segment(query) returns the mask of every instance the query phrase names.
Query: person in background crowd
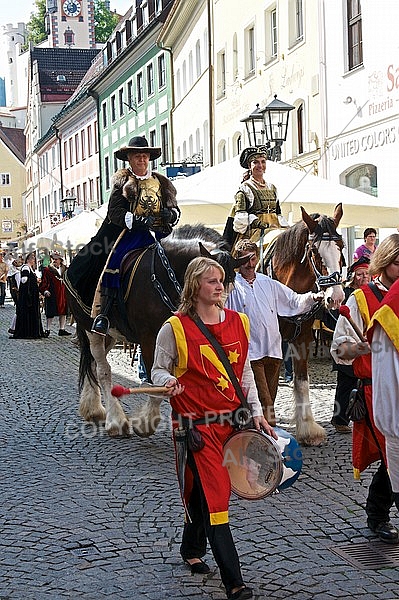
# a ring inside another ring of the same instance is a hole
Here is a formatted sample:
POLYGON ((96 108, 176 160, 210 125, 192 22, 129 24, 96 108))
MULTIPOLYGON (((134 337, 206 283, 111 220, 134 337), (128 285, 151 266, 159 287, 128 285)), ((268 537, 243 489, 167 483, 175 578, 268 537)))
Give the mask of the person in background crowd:
POLYGON ((4 260, 4 255, 0 250, 0 308, 4 308, 5 306, 6 288, 7 277, 8 271, 8 267, 5 261, 4 260))
POLYGON ((128 146, 124 146, 115 153, 116 158, 129 163, 129 167, 121 169, 114 173, 107 215, 100 229, 90 242, 76 256, 69 267, 65 278, 68 289, 85 309, 90 305, 93 319, 92 332, 105 336, 109 328, 108 315, 118 295, 120 284, 120 265, 123 258, 129 251, 148 246, 170 234, 180 217, 180 211, 177 205, 175 188, 169 179, 157 172, 151 170, 150 163, 161 156, 161 148, 149 146, 146 137, 138 136, 131 139, 128 146))
POLYGON ((44 335, 41 319, 38 280, 35 272, 36 266, 36 254, 33 252, 27 255, 24 265, 21 267, 18 300, 16 308, 16 313, 15 332, 13 336, 16 339, 37 339, 45 336, 44 335))
POLYGON ((59 317, 59 336, 67 336, 72 335, 65 328, 68 309, 64 281, 64 275, 66 271, 66 267, 63 263, 63 257, 57 252, 51 253, 52 264, 43 268, 41 281, 38 288, 45 298, 44 303, 45 313, 47 321, 45 333, 45 337, 49 336, 52 323, 55 316, 59 317))
MULTIPOLYGON (((357 387, 357 379, 354 374, 352 365, 336 363, 333 359, 333 371, 337 371, 337 383, 334 404, 333 416, 331 422, 338 433, 351 433, 352 429, 349 425, 349 420, 346 414, 350 397, 351 391, 357 387)), ((345 299, 344 304, 354 290, 358 289, 369 282, 370 278, 368 270, 370 261, 367 257, 362 257, 351 265, 348 271, 348 278, 344 289, 345 299)), ((332 319, 326 324, 335 332, 335 325, 339 315, 339 311, 332 310, 332 319)))
POLYGON ((175 434, 184 418, 193 420, 205 444, 203 448, 195 453, 188 448, 186 468, 182 471, 186 473, 183 493, 190 518, 186 520, 180 550, 182 558, 189 566, 192 573, 205 574, 209 572, 209 567, 201 558, 205 555, 207 537, 219 568, 228 600, 245 600, 253 597, 253 590, 244 584, 238 555, 230 530, 228 514, 231 486, 228 471, 223 462, 223 444, 234 430, 231 422, 232 412, 239 408, 241 404, 234 387, 215 354, 213 346, 194 321, 199 317, 220 343, 232 356, 231 365, 247 396, 249 406, 257 429, 263 428, 269 435, 278 438, 263 416, 248 358, 249 321, 245 315, 223 308, 224 282, 224 271, 218 263, 209 258, 197 257, 191 261, 187 268, 180 304, 177 313, 164 324, 158 334, 153 367, 151 372, 153 384, 168 386, 175 434), (206 414, 218 415, 219 419, 206 422, 206 414), (202 419, 202 424, 196 424, 196 419, 202 419))
POLYGON ((235 196, 235 200, 226 224, 223 236, 234 251, 234 244, 242 237, 258 242, 264 231, 270 228, 278 228, 289 225, 282 216, 275 186, 266 182, 264 176, 266 169, 268 152, 266 146, 250 147, 243 150, 240 156, 240 165, 246 170, 241 184, 235 196))
POLYGON ((289 343, 283 340, 282 343, 282 349, 284 365, 284 379, 285 383, 293 383, 293 363, 291 353, 291 349, 289 343))
POLYGON ((396 506, 399 511, 399 397, 398 393, 399 381, 399 278, 391 286, 382 303, 380 308, 375 312, 369 328, 368 337, 371 342, 372 353, 371 357, 372 365, 372 385, 373 410, 376 425, 385 437, 385 442, 387 466, 396 506))
POLYGON ((227 297, 226 304, 228 308, 242 312, 248 315, 251 325, 251 335, 249 347, 249 357, 254 375, 259 397, 267 421, 274 426, 276 422, 274 407, 278 386, 279 376, 282 360, 282 340, 279 328, 278 316, 292 316, 307 312, 324 297, 323 293, 316 294, 312 292, 299 294, 283 284, 261 273, 256 272, 256 266, 259 260, 259 250, 256 243, 247 239, 242 239, 235 245, 235 255, 239 258, 253 252, 252 257, 240 267, 235 279, 234 287, 227 297))
POLYGON ((355 251, 353 256, 353 260, 356 261, 363 257, 365 257, 370 260, 372 256, 376 249, 376 239, 377 233, 376 229, 372 228, 366 228, 363 235, 364 239, 364 244, 360 245, 355 251))
MULTIPOLYGON (((388 520, 393 501, 392 489, 386 466, 385 438, 375 424, 372 402, 372 375, 370 346, 366 341, 360 341, 351 324, 344 316, 340 315, 337 322, 331 346, 331 353, 337 364, 353 365, 354 375, 361 380, 361 387, 367 409, 365 418, 353 423, 352 450, 352 458, 355 478, 360 480, 360 473, 375 461, 380 461, 378 469, 373 476, 369 489, 366 504, 367 523, 369 528, 376 533, 381 541, 395 544, 399 542, 399 530, 388 520)), ((383 240, 373 255, 369 268, 370 277, 376 276, 374 280, 354 291, 349 297, 346 304, 350 311, 351 317, 361 331, 365 332, 373 315, 381 305, 381 301, 392 285, 399 277, 399 234, 392 234, 383 240)))
POLYGON ((5 261, 8 267, 8 274, 7 281, 10 294, 15 306, 17 304, 19 283, 19 277, 18 278, 18 283, 16 279, 17 274, 19 275, 20 269, 23 264, 22 257, 15 258, 14 252, 10 251, 5 254, 5 261))

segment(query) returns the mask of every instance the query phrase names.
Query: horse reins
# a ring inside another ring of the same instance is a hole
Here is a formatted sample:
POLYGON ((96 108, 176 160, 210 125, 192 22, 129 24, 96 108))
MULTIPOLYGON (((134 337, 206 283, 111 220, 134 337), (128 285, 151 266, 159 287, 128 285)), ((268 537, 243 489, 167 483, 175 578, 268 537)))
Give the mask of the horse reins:
POLYGON ((153 245, 151 271, 151 280, 155 288, 158 292, 165 305, 174 313, 177 309, 177 308, 173 303, 156 276, 155 269, 155 256, 158 255, 162 264, 165 269, 170 280, 172 282, 177 293, 180 296, 182 289, 180 284, 177 279, 163 248, 159 242, 153 245))

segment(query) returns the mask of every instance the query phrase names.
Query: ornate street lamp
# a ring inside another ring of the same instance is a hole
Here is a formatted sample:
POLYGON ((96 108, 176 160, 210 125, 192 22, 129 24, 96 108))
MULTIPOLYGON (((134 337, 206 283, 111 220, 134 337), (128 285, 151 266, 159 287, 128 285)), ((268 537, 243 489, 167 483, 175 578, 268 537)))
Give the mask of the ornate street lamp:
POLYGON ((60 201, 60 202, 62 206, 62 212, 67 218, 68 219, 72 218, 76 203, 76 196, 67 196, 60 201))
POLYGON ((259 109, 259 104, 249 117, 242 119, 246 126, 250 144, 254 146, 265 145, 268 149, 268 160, 281 161, 281 149, 282 145, 286 140, 288 130, 289 114, 295 107, 277 99, 277 95, 275 95, 274 100, 263 109, 259 109))
POLYGON ((265 138, 265 129, 264 124, 263 111, 259 108, 259 104, 257 104, 255 109, 249 116, 242 119, 239 121, 245 123, 246 128, 249 141, 251 146, 257 146, 265 145, 267 141, 265 138))

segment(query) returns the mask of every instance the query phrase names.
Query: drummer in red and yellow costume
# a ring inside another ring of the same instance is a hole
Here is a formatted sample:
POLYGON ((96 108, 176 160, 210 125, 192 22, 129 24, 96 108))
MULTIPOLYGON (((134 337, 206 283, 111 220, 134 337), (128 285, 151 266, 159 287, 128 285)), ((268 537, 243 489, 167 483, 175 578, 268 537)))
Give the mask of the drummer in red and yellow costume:
POLYGON ((385 437, 385 446, 388 470, 392 486, 394 499, 397 508, 399 509, 399 398, 398 394, 399 374, 399 279, 397 279, 390 288, 383 301, 381 306, 374 314, 368 333, 368 337, 371 343, 372 351, 373 408, 376 425, 385 437))
MULTIPOLYGON (((366 418, 353 424, 353 434, 352 455, 355 478, 360 479, 360 473, 375 461, 382 461, 371 482, 366 503, 367 523, 369 528, 377 534, 382 541, 389 543, 399 543, 399 533, 389 520, 389 513, 393 503, 392 488, 386 466, 385 437, 375 425, 372 401, 372 375, 370 345, 366 342, 360 342, 348 320, 341 315, 337 322, 330 351, 338 364, 352 364, 355 376, 361 379, 367 408, 366 418)), ((369 269, 370 275, 376 277, 373 281, 354 291, 346 303, 353 321, 358 325, 359 329, 365 333, 373 315, 379 308, 384 297, 392 285, 399 277, 399 234, 392 234, 381 243, 372 257, 369 269)))
POLYGON ((180 552, 184 561, 189 565, 193 573, 209 573, 209 568, 201 559, 205 554, 208 539, 229 599, 241 600, 253 597, 253 591, 243 583, 239 560, 228 522, 228 511, 231 488, 227 469, 223 463, 223 444, 233 431, 231 413, 241 406, 231 381, 213 347, 193 320, 198 317, 203 321, 224 349, 235 373, 246 395, 256 428, 264 430, 276 439, 276 434, 264 418, 248 357, 249 323, 246 315, 223 308, 224 282, 224 271, 218 263, 209 258, 199 257, 192 261, 187 268, 180 306, 176 314, 165 323, 158 334, 152 377, 153 384, 168 386, 174 421, 173 426, 176 431, 183 417, 196 421, 200 419, 206 422, 197 425, 205 445, 199 452, 188 451, 184 485, 184 498, 188 513, 184 529, 180 552))

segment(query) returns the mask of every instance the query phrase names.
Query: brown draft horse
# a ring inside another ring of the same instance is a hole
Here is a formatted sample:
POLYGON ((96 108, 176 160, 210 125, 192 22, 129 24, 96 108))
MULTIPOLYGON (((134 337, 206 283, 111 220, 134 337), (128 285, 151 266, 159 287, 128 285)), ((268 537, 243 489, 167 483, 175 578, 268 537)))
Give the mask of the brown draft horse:
MULTIPOLYGON (((129 421, 118 399, 111 394, 111 369, 106 357, 118 339, 140 345, 147 372, 151 372, 157 333, 163 323, 177 307, 187 265, 193 258, 202 254, 210 256, 222 264, 226 273, 226 286, 234 280, 236 268, 249 257, 234 260, 228 251, 226 242, 218 232, 202 225, 186 226, 177 227, 161 244, 156 243, 148 248, 137 251, 130 261, 126 256, 124 263, 127 267, 123 276, 124 300, 110 312, 111 330, 105 338, 90 332, 92 320, 74 294, 68 289, 68 298, 70 309, 76 320, 81 355, 79 368, 80 414, 85 420, 92 422, 104 422, 107 433, 112 436, 129 435, 131 430, 129 421), (105 407, 102 402, 101 393, 104 401, 105 407)), ((154 433, 160 421, 160 406, 162 399, 158 396, 148 396, 148 400, 137 414, 131 419, 134 433, 144 437, 154 433)))
MULTIPOLYGON (((308 215, 301 206, 302 221, 285 230, 277 237, 272 262, 273 277, 299 293, 322 289, 325 290, 325 308, 336 308, 342 303, 344 296, 340 280, 343 258, 342 252, 343 244, 342 237, 336 230, 343 214, 342 203, 335 207, 333 217, 316 214, 308 215)), ((285 319, 281 319, 281 329, 284 339, 290 342, 294 367, 294 386, 293 390, 295 406, 294 420, 296 425, 296 436, 298 441, 306 445, 317 445, 324 441, 326 436, 325 430, 314 421, 309 398, 308 360, 312 336, 313 318, 310 314, 308 318, 296 323, 285 319)))

